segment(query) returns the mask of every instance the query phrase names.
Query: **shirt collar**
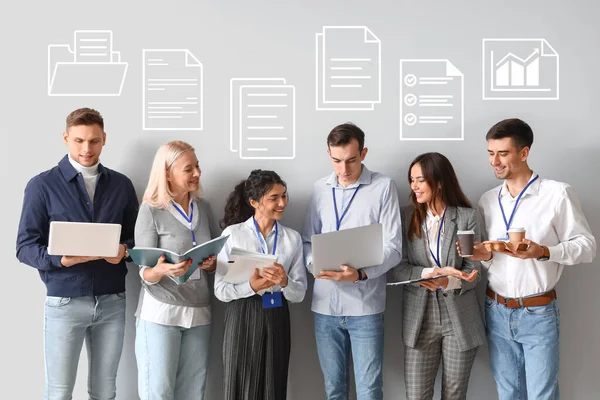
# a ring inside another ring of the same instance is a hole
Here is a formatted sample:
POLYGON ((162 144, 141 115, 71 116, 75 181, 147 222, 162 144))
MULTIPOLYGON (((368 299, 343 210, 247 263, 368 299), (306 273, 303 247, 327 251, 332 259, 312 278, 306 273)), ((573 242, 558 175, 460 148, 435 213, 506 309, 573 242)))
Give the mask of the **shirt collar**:
MULTIPOLYGON (((69 159, 68 153, 59 161, 58 166, 65 180, 70 181, 78 175, 78 171, 74 168, 69 159)), ((107 172, 106 168, 100 163, 98 163, 98 178, 107 172)))
MULTIPOLYGON (((256 234, 255 232, 256 232, 253 220, 253 216, 252 216, 249 218, 243 223, 245 227, 247 227, 250 229, 256 234)), ((281 223, 277 222, 279 224, 278 235, 281 236, 282 236, 282 234, 281 223)), ((270 236, 271 232, 275 232, 275 224, 274 224, 272 229, 269 233, 270 236)))
MULTIPOLYGON (((538 195, 540 189, 541 177, 540 177, 529 186, 523 195, 523 197, 530 195, 538 195)), ((507 196, 512 199, 512 197, 507 187, 506 181, 504 181, 501 188, 502 189, 501 198, 507 196)), ((529 182, 533 179, 539 175, 533 170, 529 182)))
MULTIPOLYGON (((372 180, 372 172, 363 164, 361 164, 362 168, 362 172, 357 181, 353 183, 344 189, 351 189, 359 185, 363 185, 370 184, 372 180)), ((337 176, 334 171, 329 177, 326 182, 326 184, 335 187, 341 187, 338 182, 337 176)))

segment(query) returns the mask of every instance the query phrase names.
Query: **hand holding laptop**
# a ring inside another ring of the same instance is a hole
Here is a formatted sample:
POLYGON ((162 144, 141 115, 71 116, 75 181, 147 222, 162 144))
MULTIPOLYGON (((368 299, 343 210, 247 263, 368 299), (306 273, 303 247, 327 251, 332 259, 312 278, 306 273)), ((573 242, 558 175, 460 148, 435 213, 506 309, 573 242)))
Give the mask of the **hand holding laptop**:
POLYGON ((354 282, 358 280, 360 272, 356 269, 353 268, 346 265, 341 265, 340 267, 341 271, 320 271, 320 275, 315 275, 315 279, 321 279, 339 281, 354 282))

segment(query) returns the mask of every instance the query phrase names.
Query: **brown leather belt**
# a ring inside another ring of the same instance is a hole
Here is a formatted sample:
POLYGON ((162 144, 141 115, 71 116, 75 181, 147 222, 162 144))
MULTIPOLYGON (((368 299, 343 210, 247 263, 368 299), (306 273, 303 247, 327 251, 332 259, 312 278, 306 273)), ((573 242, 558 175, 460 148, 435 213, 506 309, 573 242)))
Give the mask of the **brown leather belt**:
POLYGON ((517 298, 506 298, 495 293, 491 288, 487 287, 486 292, 487 296, 508 308, 512 308, 533 307, 546 305, 550 303, 558 297, 554 289, 548 292, 539 295, 527 297, 517 298))

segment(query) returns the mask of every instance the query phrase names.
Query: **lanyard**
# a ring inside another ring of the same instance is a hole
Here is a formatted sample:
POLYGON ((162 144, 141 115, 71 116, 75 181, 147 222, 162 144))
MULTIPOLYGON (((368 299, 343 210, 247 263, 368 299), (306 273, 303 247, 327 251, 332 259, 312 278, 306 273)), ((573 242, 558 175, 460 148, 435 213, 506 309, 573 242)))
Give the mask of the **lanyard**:
MULTIPOLYGON (((261 234, 259 228, 258 224, 255 218, 253 216, 253 220, 255 227, 255 229, 259 243, 260 243, 261 251, 263 254, 267 254, 267 253, 263 247, 263 242, 261 234)), ((275 236, 273 249, 271 254, 274 255, 276 254, 278 235, 278 224, 276 220, 275 223, 275 236)), ((266 242, 266 238, 265 239, 265 243, 266 249, 268 252, 268 246, 266 242)))
POLYGON ((181 209, 179 207, 174 201, 171 201, 173 206, 185 220, 188 224, 189 228, 191 232, 193 245, 195 247, 197 244, 194 231, 192 225, 193 218, 194 206, 193 202, 190 203, 190 217, 188 218, 184 211, 181 209))
POLYGON ((445 216, 445 215, 447 208, 445 208, 443 213, 441 219, 438 230, 437 237, 437 247, 436 251, 437 257, 432 252, 429 238, 429 234, 427 228, 425 231, 427 239, 428 248, 432 257, 434 260, 437 266, 441 268, 440 247, 440 243, 442 230, 444 222, 445 216))
POLYGON ((344 209, 342 213, 341 218, 339 217, 338 212, 336 198, 335 193, 335 189, 336 188, 332 187, 332 194, 334 206, 335 215, 336 219, 336 230, 339 231, 341 224, 342 221, 354 199, 360 187, 360 183, 356 188, 350 200, 345 209, 344 209))
POLYGON ((498 201, 506 228, 507 235, 506 238, 508 237, 508 231, 510 228, 520 200, 522 196, 525 192, 539 177, 537 174, 536 177, 529 181, 527 185, 524 188, 519 194, 517 198, 513 209, 510 216, 509 220, 507 221, 503 206, 501 200, 502 187, 501 186, 498 195, 498 201))

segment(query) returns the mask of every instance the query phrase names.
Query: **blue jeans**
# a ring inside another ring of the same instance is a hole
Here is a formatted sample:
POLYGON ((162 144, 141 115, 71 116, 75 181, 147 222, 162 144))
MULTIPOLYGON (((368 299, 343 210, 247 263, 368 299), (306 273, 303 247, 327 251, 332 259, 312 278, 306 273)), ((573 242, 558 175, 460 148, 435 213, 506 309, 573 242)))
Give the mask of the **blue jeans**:
POLYGON ((191 399, 200 400, 204 399, 210 340, 210 325, 196 326, 189 329, 175 326, 168 326, 142 320, 138 318, 136 324, 135 352, 137 361, 138 373, 138 392, 141 400, 186 400, 191 399))
POLYGON ((490 359, 493 374, 495 379, 500 400, 559 400, 559 312, 556 300, 545 306, 511 309, 497 303, 493 300, 485 296, 486 322, 490 359))
POLYGON ((79 359, 84 341, 86 345, 89 364, 88 379, 88 397, 93 400, 107 400, 116 398, 116 377, 124 340, 126 300, 124 293, 110 295, 75 297, 61 297, 47 296, 45 301, 44 350, 46 377, 45 400, 71 400, 73 391, 79 359))
POLYGON ((357 400, 381 400, 383 396, 383 385, 382 370, 383 360, 384 318, 382 313, 372 315, 339 317, 314 313, 315 332, 317 349, 321 367, 324 377, 327 400, 349 400, 350 384, 350 356, 353 362, 357 396, 357 400))

